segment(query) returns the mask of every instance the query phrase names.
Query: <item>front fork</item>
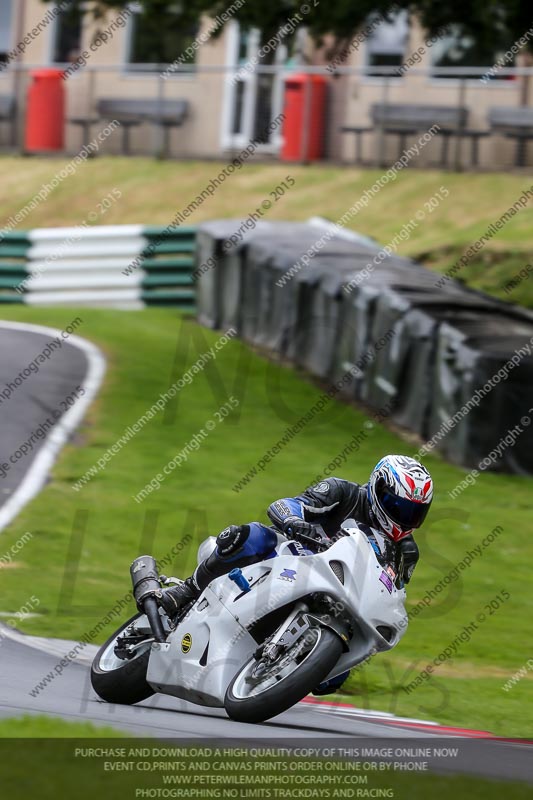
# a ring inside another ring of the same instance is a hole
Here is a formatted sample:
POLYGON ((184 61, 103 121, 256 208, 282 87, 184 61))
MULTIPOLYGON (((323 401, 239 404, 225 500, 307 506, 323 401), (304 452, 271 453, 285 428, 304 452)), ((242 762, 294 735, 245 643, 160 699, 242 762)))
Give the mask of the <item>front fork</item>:
MULTIPOLYGON (((345 651, 349 650, 349 641, 352 631, 346 621, 331 613, 321 613, 311 612, 307 604, 298 603, 281 626, 254 654, 256 659, 265 659, 272 662, 276 660, 282 652, 288 650, 309 631, 313 623, 331 630, 341 639, 345 651)), ((325 606, 329 610, 329 604, 325 606)))
POLYGON ((283 651, 288 649, 295 644, 298 639, 309 629, 310 625, 306 615, 308 608, 305 604, 299 603, 293 610, 286 620, 274 634, 256 652, 255 657, 265 659, 271 662, 275 661, 283 651))

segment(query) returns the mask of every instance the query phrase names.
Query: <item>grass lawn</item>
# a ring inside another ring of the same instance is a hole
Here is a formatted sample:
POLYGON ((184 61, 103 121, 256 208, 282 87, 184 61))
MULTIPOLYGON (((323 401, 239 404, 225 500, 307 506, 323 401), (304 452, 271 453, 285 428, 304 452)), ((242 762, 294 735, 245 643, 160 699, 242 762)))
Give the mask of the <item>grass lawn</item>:
MULTIPOLYGON (((74 440, 65 448, 46 488, 0 537, 4 553, 28 530, 34 535, 18 554, 14 568, 2 570, 2 612, 15 612, 32 593, 40 599, 39 615, 20 623, 26 632, 77 639, 101 620, 129 588, 128 564, 143 551, 162 557, 186 534, 195 540, 177 558, 167 574, 188 575, 195 565, 197 543, 231 523, 266 518, 265 509, 273 499, 300 492, 368 421, 358 409, 334 401, 290 442, 259 476, 238 494, 231 488, 281 436, 286 427, 314 406, 321 389, 289 368, 267 361, 236 340, 226 345, 211 364, 178 394, 177 401, 145 427, 78 493, 71 488, 133 422, 220 336, 169 310, 126 312, 82 309, 83 325, 79 333, 103 348, 109 364, 105 385, 74 440), (232 394, 240 401, 239 409, 213 429, 198 450, 141 505, 132 498, 204 425, 232 394)), ((413 621, 399 647, 389 655, 379 656, 351 676, 346 696, 357 705, 451 724, 478 727, 506 736, 532 736, 531 672, 506 693, 501 687, 529 659, 526 630, 533 613, 530 572, 533 559, 531 480, 522 477, 482 474, 477 483, 452 502, 447 494, 463 476, 462 471, 432 456, 426 460, 436 482, 436 498, 428 524, 418 538, 422 556, 408 595, 411 608, 498 524, 504 529, 499 538, 413 621), (487 617, 468 641, 462 642, 455 655, 409 695, 402 689, 482 612, 487 617), (484 607, 504 589, 511 596, 496 612, 484 607)), ((346 477, 363 482, 383 453, 416 450, 383 427, 374 427, 341 472, 346 477)), ((3 308, 2 317, 62 327, 72 318, 73 309, 3 308)))
POLYGON ((22 738, 43 739, 76 738, 82 739, 91 738, 105 739, 112 738, 125 738, 127 734, 109 726, 96 726, 88 722, 68 722, 62 719, 41 715, 25 715, 21 717, 0 719, 0 739, 13 739, 22 738))
MULTIPOLYGON (((464 174, 406 169, 369 199, 368 205, 353 217, 349 226, 386 244, 420 211, 425 215, 406 241, 400 243, 399 254, 414 257, 422 255, 427 266, 445 272, 520 196, 533 182, 529 176, 516 174, 464 174), (431 210, 430 200, 440 191, 442 186, 450 193, 431 210)), ((94 224, 115 224, 130 223, 168 225, 178 211, 187 207, 225 164, 214 162, 162 162, 144 158, 103 158, 92 159, 80 167, 74 176, 68 177, 18 225, 22 229, 43 226, 77 225, 95 215, 94 224), (123 196, 101 215, 102 199, 117 187, 123 196)), ((265 213, 264 219, 304 220, 313 215, 325 216, 334 221, 338 220, 383 173, 379 170, 364 170, 353 167, 251 164, 233 173, 187 219, 192 224, 215 218, 249 216, 290 173, 296 184, 265 213)), ((533 229, 530 209, 525 209, 511 219, 459 274, 460 280, 510 301, 533 307, 533 281, 523 280, 512 292, 504 292, 505 284, 530 262, 533 266, 533 229)), ((0 178, 3 188, 0 204, 0 228, 69 162, 65 159, 1 157, 0 178)))

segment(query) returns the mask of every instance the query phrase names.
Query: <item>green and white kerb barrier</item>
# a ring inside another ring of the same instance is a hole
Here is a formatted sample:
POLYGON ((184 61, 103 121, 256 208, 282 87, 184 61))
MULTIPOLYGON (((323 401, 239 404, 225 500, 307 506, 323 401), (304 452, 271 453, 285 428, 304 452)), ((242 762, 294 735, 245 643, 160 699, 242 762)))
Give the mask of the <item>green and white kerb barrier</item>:
POLYGON ((125 225, 121 226, 81 226, 70 228, 44 228, 23 232, 0 233, 0 303, 19 303, 35 305, 54 305, 61 304, 124 308, 140 308, 150 305, 166 305, 193 310, 195 305, 195 291, 193 285, 193 273, 196 248, 196 231, 194 227, 171 228, 125 225))

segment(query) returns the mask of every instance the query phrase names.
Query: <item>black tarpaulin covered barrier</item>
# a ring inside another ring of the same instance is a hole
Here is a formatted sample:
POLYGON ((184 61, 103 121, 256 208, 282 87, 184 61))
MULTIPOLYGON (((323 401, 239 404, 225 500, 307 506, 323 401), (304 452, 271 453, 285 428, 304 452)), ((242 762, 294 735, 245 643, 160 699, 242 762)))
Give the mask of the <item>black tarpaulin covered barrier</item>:
POLYGON ((400 288, 403 297, 408 296, 412 306, 405 318, 401 341, 401 352, 397 363, 390 369, 384 353, 379 365, 383 373, 390 379, 390 371, 398 376, 397 389, 396 393, 387 404, 387 409, 393 421, 400 426, 415 432, 424 439, 428 439, 430 435, 430 417, 437 371, 436 351, 439 326, 453 320, 461 312, 470 313, 494 308, 494 302, 476 293, 466 292, 458 285, 444 293, 433 286, 433 290, 406 294, 405 286, 400 288))
POLYGON ((238 330, 241 322, 241 314, 243 290, 243 276, 246 246, 255 237, 263 233, 275 240, 286 227, 293 231, 304 226, 298 223, 272 223, 262 220, 253 223, 255 227, 250 226, 250 220, 234 219, 223 219, 204 223, 198 227, 195 271, 198 321, 205 326, 227 330, 230 326, 238 330))
POLYGON ((366 354, 370 346, 369 336, 371 328, 371 321, 376 301, 381 291, 380 287, 376 284, 360 284, 356 290, 347 295, 343 293, 341 298, 339 328, 337 343, 335 348, 332 369, 332 381, 338 385, 344 378, 341 391, 342 395, 352 399, 359 398, 361 393, 361 385, 364 380, 364 370, 367 363, 366 354), (349 375, 350 380, 344 379, 349 375))
MULTIPOLYGON (((228 244, 231 244, 229 238, 241 224, 241 220, 219 220, 203 224, 198 228, 197 237, 196 259, 194 274, 196 286, 196 301, 198 320, 204 326, 214 328, 222 327, 221 322, 221 303, 222 285, 227 286, 228 280, 223 280, 224 262, 229 256, 228 244)), ((240 248, 235 248, 235 254, 232 247, 232 254, 238 258, 240 248)), ((229 293, 234 294, 232 286, 229 293)))
POLYGON ((342 293, 342 288, 352 268, 352 257, 340 261, 339 257, 322 257, 315 259, 313 271, 306 271, 297 276, 299 313, 297 325, 294 329, 293 342, 294 361, 319 378, 330 377, 334 367, 334 354, 340 329, 342 293))
MULTIPOLYGON (((294 353, 292 346, 295 332, 299 325, 298 282, 294 279, 284 280, 288 272, 296 264, 300 251, 296 242, 279 247, 272 248, 272 242, 267 238, 258 238, 251 243, 247 253, 252 273, 261 275, 257 283, 249 281, 245 295, 248 303, 250 292, 254 292, 256 302, 251 301, 253 306, 258 307, 253 339, 255 343, 292 358, 294 353)), ((315 274, 316 268, 313 264, 307 269, 315 274)))
MULTIPOLYGON (((377 318, 378 314, 377 307, 387 288, 402 285, 418 286, 426 273, 420 266, 409 260, 396 257, 388 257, 368 274, 365 263, 361 269, 348 277, 349 292, 342 291, 341 319, 337 345, 335 350, 333 372, 334 380, 338 380, 349 371, 354 371, 354 376, 343 393, 361 400, 368 398, 367 386, 369 375, 373 373, 372 366, 376 358, 376 342, 382 338, 390 327, 390 322, 376 338, 374 334, 375 329, 381 326, 382 320, 377 318)), ((406 313, 410 307, 408 303, 401 303, 401 313, 406 313)), ((381 409, 381 397, 374 407, 381 409)), ((379 341, 380 349, 386 346, 386 342, 379 341)))
MULTIPOLYGON (((294 288, 290 276, 282 288, 288 290, 281 293, 276 284, 326 232, 323 228, 307 223, 297 223, 257 221, 254 227, 244 227, 246 220, 217 220, 199 226, 196 270, 198 319, 204 325, 223 328, 234 327, 250 342, 268 345, 272 336, 276 336, 270 314, 270 297, 280 301, 279 313, 285 308, 294 288), (272 275, 263 275, 272 260, 272 275)), ((326 236, 322 252, 348 255, 355 245, 340 236, 326 236)), ((359 248, 369 246, 356 243, 359 248)), ((306 270, 312 269, 312 260, 306 270)))
POLYGON ((398 399, 401 389, 401 371, 406 349, 409 347, 409 341, 405 335, 405 329, 408 313, 412 308, 410 300, 389 287, 384 287, 376 300, 369 333, 369 344, 364 365, 365 379, 361 387, 360 397, 366 405, 376 409, 390 408, 398 399))
POLYGON ((392 255, 382 258, 371 242, 348 241, 334 235, 306 265, 301 258, 325 232, 306 223, 259 223, 235 245, 235 233, 241 221, 222 221, 201 226, 203 238, 200 258, 214 257, 213 275, 199 275, 199 319, 210 326, 235 327, 245 340, 287 357, 316 376, 338 385, 348 372, 354 377, 342 386, 343 395, 358 400, 429 443, 426 453, 435 448, 453 462, 474 469, 486 458, 485 468, 533 474, 533 427, 526 418, 530 409, 533 416, 533 314, 469 290, 453 280, 438 288, 436 275, 411 261, 392 255), (505 369, 505 378, 493 378, 505 369))
MULTIPOLYGON (((484 384, 533 336, 533 321, 530 315, 456 284, 451 284, 441 292, 427 281, 435 278, 425 270, 422 280, 413 285, 410 275, 383 290, 375 304, 369 338, 376 353, 365 372, 361 396, 366 405, 381 411, 384 417, 390 416, 395 423, 416 433, 426 441, 436 436, 438 449, 455 463, 469 466, 483 458, 519 419, 530 394, 531 382, 518 379, 516 388, 510 372, 501 396, 514 402, 499 409, 488 401, 488 393, 478 409, 472 403, 459 426, 449 422, 473 395, 479 383, 484 384)), ((498 467, 523 472, 523 445, 516 444, 499 461, 498 467)), ((517 373, 528 374, 525 364, 521 364, 517 373)), ((489 391, 498 395, 497 385, 489 391)))
POLYGON ((298 259, 316 240, 318 234, 306 225, 298 223, 281 223, 273 236, 271 231, 257 230, 245 250, 242 265, 243 269, 240 330, 244 339, 254 344, 275 349, 275 340, 283 335, 281 330, 276 336, 274 317, 281 323, 282 309, 290 299, 291 289, 291 282, 279 289, 274 282, 283 276, 281 270, 275 276, 270 266, 273 259, 280 253, 284 253, 287 258, 288 268, 292 267, 298 259))
POLYGON ((514 316, 510 310, 496 306, 492 309, 457 310, 452 319, 438 326, 435 356, 435 368, 428 435, 429 442, 451 461, 474 469, 497 448, 496 455, 483 469, 506 470, 530 475, 533 471, 533 453, 530 418, 533 423, 533 320, 514 316))
POLYGON ((405 317, 400 339, 396 343, 398 347, 398 357, 391 359, 394 364, 394 372, 397 377, 396 392, 377 407, 380 409, 382 418, 390 417, 399 426, 411 430, 424 439, 428 438, 430 405, 432 395, 433 373, 435 362, 435 340, 437 319, 423 310, 412 308, 405 317))
MULTIPOLYGON (((322 240, 319 253, 303 263, 302 258, 317 242, 325 231, 312 225, 295 225, 290 229, 281 230, 275 238, 263 232, 254 237, 247 248, 246 257, 249 267, 256 276, 259 271, 261 276, 257 281, 248 281, 245 297, 249 298, 251 290, 256 293, 252 306, 259 306, 256 325, 252 341, 298 360, 302 347, 313 346, 308 337, 313 335, 316 326, 306 323, 312 317, 307 290, 327 284, 328 278, 338 271, 344 272, 350 269, 356 258, 361 257, 367 259, 376 249, 370 244, 348 240, 335 235, 322 240)), ((315 375, 324 373, 307 366, 315 375)), ((318 323, 319 328, 324 328, 324 323, 318 323)))
POLYGON ((346 312, 352 293, 345 289, 358 274, 367 276, 355 289, 365 286, 377 286, 383 283, 387 275, 393 276, 418 267, 408 260, 386 255, 381 264, 374 264, 373 260, 377 252, 376 248, 353 244, 352 253, 343 254, 341 258, 334 254, 322 254, 314 259, 315 273, 304 271, 297 278, 301 285, 299 301, 306 314, 298 316, 297 343, 295 349, 297 363, 319 377, 340 378, 350 370, 350 365, 344 366, 344 361, 350 361, 349 353, 341 361, 338 356, 341 339, 347 351, 364 349, 367 336, 366 328, 362 329, 354 315, 346 312), (354 338, 358 339, 354 347, 349 344, 354 338))
POLYGON ((448 317, 451 310, 463 305, 481 308, 492 307, 490 300, 466 292, 457 284, 450 284, 443 290, 436 289, 434 275, 416 264, 413 269, 404 269, 401 274, 389 272, 380 279, 381 289, 372 309, 368 322, 369 326, 368 338, 370 343, 365 364, 365 379, 361 388, 360 397, 367 405, 380 410, 387 409, 386 414, 392 413, 397 423, 401 422, 398 412, 402 409, 406 426, 423 436, 428 428, 423 424, 428 411, 421 402, 422 397, 412 398, 411 406, 416 415, 406 420, 405 413, 408 398, 415 393, 411 387, 413 369, 422 381, 415 384, 428 401, 427 384, 432 376, 432 351, 434 347, 435 328, 441 315, 448 317), (428 359, 422 376, 418 359, 428 359), (418 313, 412 320, 414 312, 424 310, 428 319, 421 319, 418 313))

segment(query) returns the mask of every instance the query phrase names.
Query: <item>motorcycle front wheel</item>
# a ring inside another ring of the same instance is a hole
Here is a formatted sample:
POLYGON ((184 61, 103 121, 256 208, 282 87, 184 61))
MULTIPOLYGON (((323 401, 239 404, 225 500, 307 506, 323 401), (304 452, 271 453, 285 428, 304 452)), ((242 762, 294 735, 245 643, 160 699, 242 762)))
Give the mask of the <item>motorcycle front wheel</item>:
POLYGON ((298 640, 281 658, 268 666, 252 658, 242 667, 232 680, 227 690, 224 702, 225 710, 230 718, 238 722, 257 723, 262 722, 287 710, 305 697, 326 677, 336 664, 343 650, 342 640, 330 629, 317 626, 309 629, 302 640, 298 640))
POLYGON ((91 682, 94 690, 100 698, 110 703, 128 704, 135 704, 151 696, 156 693, 146 681, 151 645, 153 637, 140 635, 138 645, 135 650, 135 655, 129 659, 123 659, 116 655, 114 651, 119 637, 143 615, 137 614, 122 625, 102 646, 94 658, 91 668, 91 682))

